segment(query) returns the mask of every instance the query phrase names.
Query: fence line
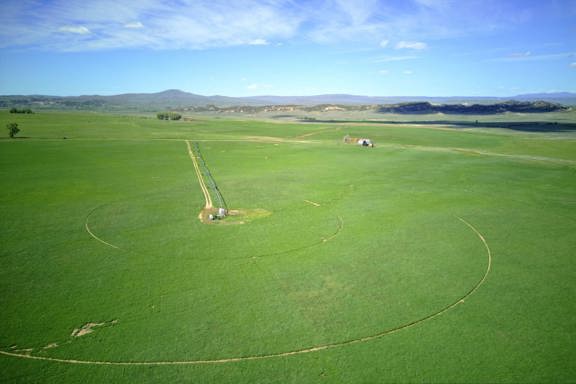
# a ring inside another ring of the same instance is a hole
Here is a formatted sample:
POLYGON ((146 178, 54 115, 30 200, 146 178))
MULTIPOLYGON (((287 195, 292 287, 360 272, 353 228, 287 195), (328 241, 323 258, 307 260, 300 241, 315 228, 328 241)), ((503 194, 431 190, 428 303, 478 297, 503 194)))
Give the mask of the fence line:
POLYGON ((201 153, 198 142, 194 142, 192 148, 195 157, 197 158, 199 166, 207 186, 218 205, 219 209, 220 208, 228 209, 226 202, 215 181, 201 153))

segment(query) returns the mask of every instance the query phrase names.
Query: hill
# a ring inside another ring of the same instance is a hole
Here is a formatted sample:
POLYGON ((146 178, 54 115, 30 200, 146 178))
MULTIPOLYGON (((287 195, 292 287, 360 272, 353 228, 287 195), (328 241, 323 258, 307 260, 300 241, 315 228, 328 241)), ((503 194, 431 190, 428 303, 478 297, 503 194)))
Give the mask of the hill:
POLYGON ((155 93, 131 93, 107 96, 95 95, 69 96, 45 96, 41 95, 19 96, 14 95, 0 96, 0 108, 4 108, 16 106, 24 106, 42 108, 55 108, 89 110, 97 109, 112 110, 128 110, 155 111, 159 109, 172 108, 180 108, 188 106, 194 106, 211 104, 224 105, 230 105, 239 103, 238 99, 221 96, 207 96, 199 95, 178 90, 166 90, 166 91, 155 93))
MULTIPOLYGON (((348 106, 369 105, 373 106, 387 104, 423 102, 432 103, 468 103, 481 105, 486 104, 503 102, 509 99, 494 97, 442 97, 408 96, 397 97, 389 96, 368 96, 341 94, 331 94, 311 96, 274 96, 230 97, 217 95, 207 96, 172 89, 156 93, 130 93, 106 96, 96 95, 68 96, 33 95, 8 95, 0 96, 0 108, 25 107, 44 109, 69 109, 88 110, 153 112, 164 109, 177 109, 212 106, 220 107, 241 106, 298 105, 307 107, 319 105, 344 105, 348 106)), ((576 105, 576 94, 570 93, 518 95, 512 99, 528 102, 539 101, 558 103, 565 105, 576 105)))
POLYGON ((568 108, 559 104, 542 101, 531 102, 527 101, 522 102, 516 101, 507 101, 502 103, 486 104, 445 104, 435 105, 428 102, 417 102, 386 105, 378 109, 379 112, 388 113, 411 114, 430 114, 434 113, 455 114, 471 114, 475 115, 494 114, 509 112, 522 113, 534 113, 551 112, 567 110, 568 108))
POLYGON ((368 96, 344 94, 328 94, 308 96, 273 96, 273 95, 244 98, 237 98, 241 101, 244 101, 244 105, 298 105, 311 106, 324 104, 339 105, 365 105, 388 104, 412 102, 447 103, 453 104, 458 103, 467 103, 486 104, 502 102, 509 100, 530 101, 544 101, 566 105, 576 105, 576 94, 567 92, 561 93, 550 93, 524 94, 508 97, 478 96, 461 96, 445 97, 423 96, 368 96))

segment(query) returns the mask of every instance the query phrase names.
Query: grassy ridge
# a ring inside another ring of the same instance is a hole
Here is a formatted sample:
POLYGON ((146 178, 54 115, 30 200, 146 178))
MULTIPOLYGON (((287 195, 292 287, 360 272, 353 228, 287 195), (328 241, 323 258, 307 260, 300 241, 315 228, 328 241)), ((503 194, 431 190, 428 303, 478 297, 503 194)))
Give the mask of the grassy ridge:
POLYGON ((458 299, 484 275, 487 255, 479 238, 455 217, 465 217, 484 234, 494 255, 493 269, 485 285, 461 305, 434 320, 370 342, 304 355, 213 366, 121 367, 65 365, 0 356, 0 373, 7 382, 115 381, 318 382, 433 381, 566 382, 573 379, 574 281, 572 262, 574 219, 574 165, 545 159, 576 160, 574 139, 555 139, 554 135, 448 130, 387 126, 271 124, 267 122, 202 120, 172 124, 138 117, 53 113, 21 117, 24 139, 0 142, 1 201, 0 213, 7 224, 0 229, 2 268, 0 272, 0 348, 32 348, 35 356, 112 361, 160 361, 210 359, 278 353, 372 335, 431 314, 458 299), (266 209, 273 214, 244 225, 202 225, 196 217, 204 201, 183 140, 257 140, 200 142, 202 153, 231 208, 266 209), (341 144, 343 133, 374 138, 378 147, 369 150, 341 144), (119 321, 80 338, 69 337, 73 329, 87 322, 119 321), (116 250, 91 238, 84 228, 86 222, 96 235, 121 248, 116 250), (473 153, 477 151, 513 156, 506 157, 473 153), (42 349, 55 341, 59 347, 42 349))

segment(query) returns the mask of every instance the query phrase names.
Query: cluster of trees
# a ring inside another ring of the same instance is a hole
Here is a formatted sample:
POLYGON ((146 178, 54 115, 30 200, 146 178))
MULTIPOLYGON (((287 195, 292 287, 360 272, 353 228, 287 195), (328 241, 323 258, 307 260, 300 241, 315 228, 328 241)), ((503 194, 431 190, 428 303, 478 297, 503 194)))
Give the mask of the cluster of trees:
POLYGON ((179 120, 183 117, 179 114, 174 112, 159 112, 161 113, 157 113, 157 118, 161 120, 179 120))
POLYGON ((14 138, 14 136, 20 132, 20 130, 17 123, 10 123, 6 125, 7 130, 8 128, 10 138, 14 138))
POLYGON ((9 112, 11 113, 15 113, 30 114, 35 113, 29 108, 19 109, 14 107, 12 108, 11 108, 9 112))

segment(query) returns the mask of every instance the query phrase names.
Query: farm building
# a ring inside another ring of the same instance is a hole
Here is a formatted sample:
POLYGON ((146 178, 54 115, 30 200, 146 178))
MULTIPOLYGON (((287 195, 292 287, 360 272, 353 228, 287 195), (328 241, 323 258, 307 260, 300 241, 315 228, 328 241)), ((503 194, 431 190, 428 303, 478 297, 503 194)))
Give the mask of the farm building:
POLYGON ((374 145, 371 139, 367 138, 354 138, 347 135, 343 138, 344 143, 351 144, 355 144, 366 147, 374 147, 374 145))

